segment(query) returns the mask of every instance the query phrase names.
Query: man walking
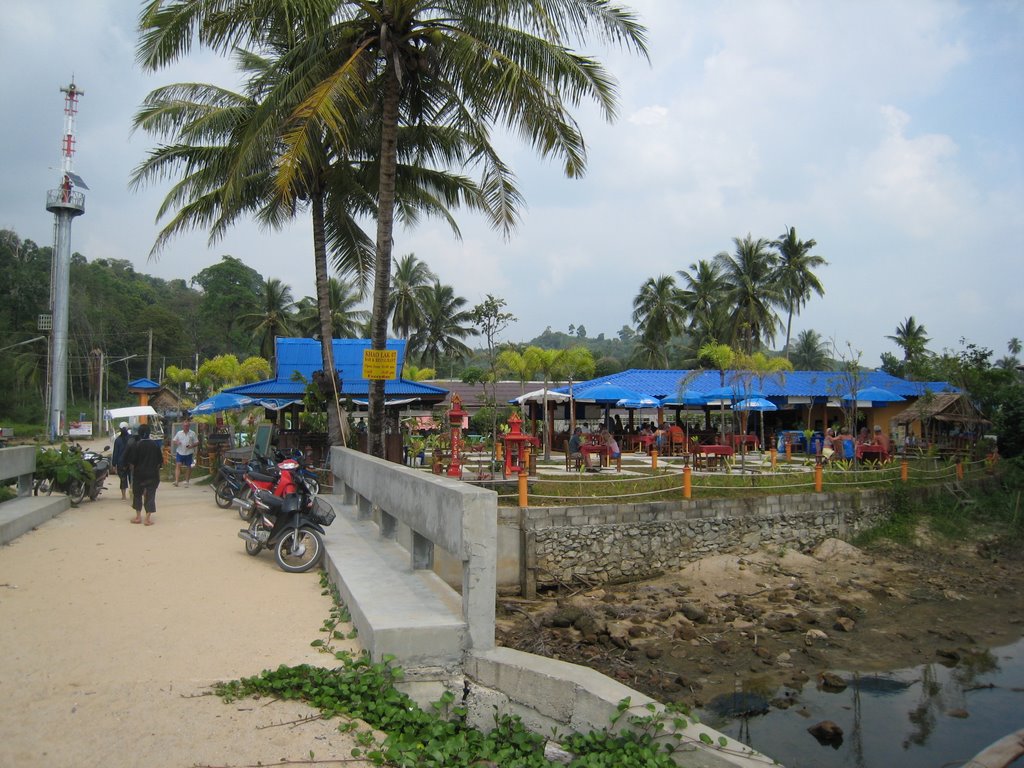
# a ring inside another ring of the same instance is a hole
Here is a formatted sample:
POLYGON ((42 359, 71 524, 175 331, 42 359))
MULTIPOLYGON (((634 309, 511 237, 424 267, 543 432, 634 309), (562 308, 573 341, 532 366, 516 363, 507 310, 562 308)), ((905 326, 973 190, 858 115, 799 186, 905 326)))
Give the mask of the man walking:
POLYGON ((160 472, 163 462, 163 453, 159 443, 150 439, 150 425, 144 424, 139 427, 137 439, 128 447, 125 460, 131 472, 133 493, 132 504, 136 514, 131 522, 137 524, 142 523, 141 513, 144 507, 146 512, 145 525, 153 525, 152 515, 156 512, 155 496, 160 480, 160 472))
POLYGON ((195 448, 198 444, 197 434, 191 430, 191 421, 186 418, 181 429, 174 436, 172 440, 172 448, 175 453, 175 474, 174 485, 179 486, 181 468, 185 467, 185 486, 189 486, 195 448))

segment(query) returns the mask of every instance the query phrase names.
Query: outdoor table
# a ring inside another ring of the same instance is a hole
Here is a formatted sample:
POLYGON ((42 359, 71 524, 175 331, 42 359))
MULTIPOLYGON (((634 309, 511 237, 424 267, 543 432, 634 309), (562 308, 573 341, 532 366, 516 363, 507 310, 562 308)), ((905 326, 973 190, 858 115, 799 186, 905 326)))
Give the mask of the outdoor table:
POLYGON ((717 445, 700 445, 695 448, 695 453, 703 462, 708 469, 717 464, 720 458, 730 457, 734 455, 734 450, 731 446, 717 445))
POLYGON ((608 446, 604 444, 588 443, 581 446, 581 451, 587 459, 589 465, 589 458, 591 454, 599 454, 599 464, 602 466, 608 466, 608 461, 609 453, 608 446))
POLYGON ((876 459, 880 461, 887 461, 888 455, 883 446, 879 445, 860 444, 856 446, 856 457, 858 460, 871 459, 876 459))
POLYGON ((627 447, 627 451, 636 452, 641 452, 650 453, 650 448, 654 441, 654 435, 626 435, 627 447))
POLYGON ((757 435, 751 435, 733 434, 731 437, 733 450, 739 450, 741 445, 745 444, 749 447, 747 448, 756 450, 759 446, 759 441, 757 435))

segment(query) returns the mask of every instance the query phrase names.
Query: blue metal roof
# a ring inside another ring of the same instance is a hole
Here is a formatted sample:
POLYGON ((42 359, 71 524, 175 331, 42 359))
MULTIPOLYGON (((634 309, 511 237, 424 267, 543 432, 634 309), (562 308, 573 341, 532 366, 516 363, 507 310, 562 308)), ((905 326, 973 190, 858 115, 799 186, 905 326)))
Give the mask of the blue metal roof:
MULTIPOLYGON (((305 338, 280 338, 276 339, 276 354, 277 368, 275 378, 231 388, 223 391, 255 397, 284 397, 301 398, 305 392, 306 383, 312 380, 313 373, 323 368, 320 340, 305 338), (303 378, 297 380, 296 373, 303 378)), ((369 389, 369 380, 361 378, 363 351, 372 348, 369 339, 333 339, 334 366, 341 374, 342 396, 367 397, 369 389)), ((447 394, 446 389, 401 379, 384 381, 386 397, 419 397, 443 399, 447 394)), ((386 349, 398 351, 398 369, 402 367, 405 350, 405 340, 388 339, 386 349)))
POLYGON ((127 388, 130 390, 134 389, 145 390, 157 390, 161 388, 160 384, 148 378, 139 378, 128 383, 127 388))
MULTIPOLYGON (((766 398, 808 397, 827 398, 842 397, 849 394, 852 382, 849 373, 830 371, 796 371, 767 376, 763 379, 735 371, 725 371, 725 384, 733 386, 739 394, 755 391, 766 398)), ((573 385, 573 393, 604 383, 615 384, 672 403, 683 388, 704 394, 722 387, 722 376, 718 370, 665 370, 631 369, 573 385)), ((958 391, 946 382, 910 382, 881 371, 861 371, 856 374, 855 388, 878 387, 904 397, 919 397, 926 392, 958 391)), ((564 386, 552 390, 567 394, 570 387, 564 386)))

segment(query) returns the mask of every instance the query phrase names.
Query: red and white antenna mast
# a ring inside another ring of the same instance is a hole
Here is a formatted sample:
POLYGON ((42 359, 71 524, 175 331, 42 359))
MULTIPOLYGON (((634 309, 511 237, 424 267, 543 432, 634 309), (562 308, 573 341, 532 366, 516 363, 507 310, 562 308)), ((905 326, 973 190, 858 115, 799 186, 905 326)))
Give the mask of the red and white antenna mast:
POLYGON ((55 215, 53 262, 51 285, 52 328, 50 350, 50 373, 48 407, 48 424, 51 440, 67 434, 66 394, 67 390, 68 333, 71 223, 74 218, 84 214, 84 193, 74 188, 88 189, 87 184, 73 172, 73 159, 76 149, 75 127, 79 97, 85 94, 72 81, 69 86, 59 88, 65 94, 64 131, 61 144, 61 176, 58 189, 48 191, 46 209, 55 215))

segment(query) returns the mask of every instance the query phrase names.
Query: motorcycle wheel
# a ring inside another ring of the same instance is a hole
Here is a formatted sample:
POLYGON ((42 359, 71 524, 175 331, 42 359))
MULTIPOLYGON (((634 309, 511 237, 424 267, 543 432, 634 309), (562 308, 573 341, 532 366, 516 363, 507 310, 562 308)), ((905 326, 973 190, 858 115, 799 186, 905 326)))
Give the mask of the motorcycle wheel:
MULTIPOLYGON (((263 547, 261 543, 245 540, 245 545, 246 553, 252 556, 259 554, 263 547)), ((259 527, 258 521, 254 519, 249 526, 249 532, 255 534, 259 527)))
POLYGON ((303 479, 306 486, 312 496, 315 497, 319 494, 319 483, 315 478, 311 477, 304 477, 303 479))
MULTIPOLYGON (((248 508, 248 509, 240 505, 238 508, 238 513, 240 518, 245 521, 251 521, 255 512, 255 507, 254 505, 248 508)), ((250 487, 246 486, 236 498, 246 502, 253 502, 253 497, 252 490, 250 487)))
POLYGON ((226 480, 220 482, 215 488, 215 502, 218 507, 225 509, 230 507, 234 499, 234 495, 226 480))
POLYGON ((310 570, 317 565, 322 555, 324 546, 320 534, 312 528, 304 527, 297 530, 292 529, 283 535, 276 545, 275 550, 275 558, 280 568, 288 573, 302 573, 310 570))
POLYGON ((69 497, 71 505, 76 507, 84 500, 87 490, 84 482, 77 480, 70 480, 68 486, 67 494, 69 497))

